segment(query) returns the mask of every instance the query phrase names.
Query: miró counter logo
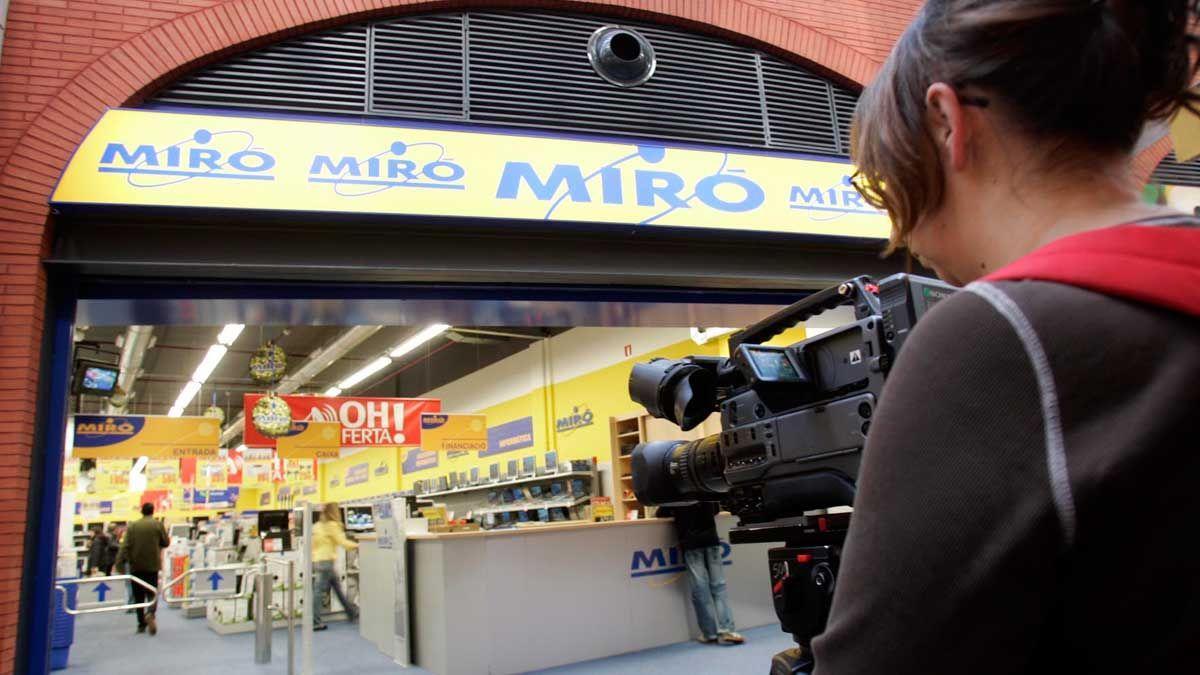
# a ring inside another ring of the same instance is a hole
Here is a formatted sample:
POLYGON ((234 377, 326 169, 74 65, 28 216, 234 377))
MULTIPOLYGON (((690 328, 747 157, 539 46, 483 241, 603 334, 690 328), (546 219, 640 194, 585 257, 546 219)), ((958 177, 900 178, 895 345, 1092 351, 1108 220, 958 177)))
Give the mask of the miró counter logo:
POLYGON ((103 151, 98 169, 102 173, 122 173, 130 185, 141 188, 159 188, 197 179, 222 179, 272 181, 276 178, 271 172, 277 160, 262 148, 255 147, 253 133, 239 130, 212 131, 197 128, 189 137, 164 147, 147 144, 108 143, 103 151))
POLYGON ((309 170, 308 183, 332 184, 337 195, 345 197, 359 197, 375 194, 396 188, 439 189, 464 190, 466 170, 447 156, 446 149, 442 144, 434 142, 407 143, 396 140, 384 151, 365 157, 350 155, 335 156, 320 154, 315 155, 309 170))
MULTIPOLYGON (((671 573, 682 572, 686 570, 685 557, 679 546, 667 548, 660 547, 646 550, 637 550, 633 552, 630 568, 630 577, 634 578, 671 573)), ((722 539, 720 543, 722 554, 722 565, 732 565, 732 545, 722 539)))
POLYGON ((678 209, 707 208, 726 213, 742 213, 759 208, 765 201, 764 188, 745 175, 745 170, 731 167, 729 153, 712 154, 705 160, 712 162, 706 175, 691 183, 683 174, 665 168, 631 168, 634 164, 659 165, 677 157, 681 160, 679 166, 693 171, 700 155, 653 145, 640 145, 633 152, 588 171, 576 164, 558 163, 550 167, 539 166, 523 161, 506 161, 495 198, 516 200, 527 194, 549 204, 543 220, 552 220, 564 202, 590 203, 597 201, 607 205, 624 206, 631 203, 644 208, 647 215, 637 224, 650 225, 678 209))

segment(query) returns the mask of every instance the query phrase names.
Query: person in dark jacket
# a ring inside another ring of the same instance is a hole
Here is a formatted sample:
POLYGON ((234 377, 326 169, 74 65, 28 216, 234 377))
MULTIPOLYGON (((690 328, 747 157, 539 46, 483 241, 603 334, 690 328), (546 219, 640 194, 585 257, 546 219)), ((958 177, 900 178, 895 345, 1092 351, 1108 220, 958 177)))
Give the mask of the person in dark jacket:
POLYGON ((1144 130, 1197 100, 1191 29, 1200 13, 1195 0, 929 0, 859 102, 852 141, 859 192, 892 218, 892 242, 964 289, 935 306, 910 335, 887 381, 864 448, 853 515, 827 629, 813 643, 817 675, 1077 673, 1193 673, 1200 639, 1200 559, 1190 527, 1200 516, 1200 454, 1194 422, 1200 403, 1200 230, 1196 219, 1144 202, 1131 164, 1144 130))
POLYGON ((105 559, 108 547, 108 538, 104 531, 102 526, 98 525, 92 529, 91 539, 89 540, 87 561, 85 574, 89 576, 98 573, 108 575, 112 569, 110 564, 106 572, 105 559))
POLYGON ((106 529, 105 533, 106 539, 106 545, 102 561, 102 567, 103 571, 106 576, 112 574, 116 559, 119 552, 120 538, 116 524, 109 524, 106 529))
POLYGON ((694 609, 702 635, 698 640, 704 643, 741 644, 745 639, 734 630, 734 620, 728 600, 723 564, 722 546, 717 533, 715 517, 719 510, 717 502, 698 502, 689 506, 660 507, 655 515, 660 518, 673 517, 679 547, 683 551, 694 609))
MULTIPOLYGON (((169 545, 167 534, 162 524, 153 518, 154 504, 146 503, 141 506, 142 518, 128 525, 117 556, 117 567, 127 562, 131 575, 157 589, 161 567, 161 550, 169 545)), ((156 612, 157 602, 147 608, 138 608, 136 612, 137 617, 138 633, 148 632, 152 636, 157 634, 156 612)), ((134 603, 143 603, 149 599, 151 592, 140 584, 133 583, 132 588, 134 603)))

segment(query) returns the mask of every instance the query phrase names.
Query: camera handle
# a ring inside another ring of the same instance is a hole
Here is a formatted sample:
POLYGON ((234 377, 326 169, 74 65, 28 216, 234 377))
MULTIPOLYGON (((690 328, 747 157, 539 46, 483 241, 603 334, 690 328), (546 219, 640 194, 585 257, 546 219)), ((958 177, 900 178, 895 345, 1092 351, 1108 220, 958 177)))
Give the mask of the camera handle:
POLYGON ((859 276, 812 294, 780 311, 733 334, 729 341, 729 349, 731 354, 743 343, 756 344, 763 343, 795 325, 821 313, 844 305, 853 304, 858 319, 881 312, 881 306, 875 291, 875 285, 869 276, 859 276))

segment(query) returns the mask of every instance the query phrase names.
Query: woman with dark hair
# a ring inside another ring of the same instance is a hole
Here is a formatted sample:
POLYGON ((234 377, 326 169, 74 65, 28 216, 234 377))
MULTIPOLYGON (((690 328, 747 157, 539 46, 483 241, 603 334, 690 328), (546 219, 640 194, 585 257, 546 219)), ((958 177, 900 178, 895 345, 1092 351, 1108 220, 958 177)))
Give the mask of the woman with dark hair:
POLYGON ((892 244, 965 289, 939 304, 917 327, 892 371, 863 456, 855 509, 827 631, 813 643, 818 674, 1158 673, 1195 672, 1200 639, 1200 558, 1191 530, 1200 515, 1200 450, 1193 423, 1200 406, 1200 229, 1195 218, 1143 202, 1130 163, 1137 148, 1182 106, 1194 107, 1196 0, 930 0, 919 13, 858 105, 852 142, 859 191, 893 220, 892 244))

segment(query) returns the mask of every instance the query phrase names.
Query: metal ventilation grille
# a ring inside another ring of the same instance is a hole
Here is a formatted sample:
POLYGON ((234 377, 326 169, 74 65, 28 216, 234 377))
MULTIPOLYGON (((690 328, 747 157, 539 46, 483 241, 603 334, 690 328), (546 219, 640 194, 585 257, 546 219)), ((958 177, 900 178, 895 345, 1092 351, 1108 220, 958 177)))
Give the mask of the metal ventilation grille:
POLYGON ((781 149, 843 156, 847 153, 850 119, 857 96, 799 67, 721 40, 658 26, 628 23, 599 17, 508 11, 421 15, 355 26, 293 39, 216 64, 187 77, 160 93, 150 104, 244 108, 470 121, 491 124, 781 149), (657 68, 654 77, 644 85, 626 90, 607 83, 594 72, 587 59, 587 40, 597 28, 615 23, 631 24, 656 48, 657 68))
POLYGON ((763 56, 761 60, 764 96, 769 122, 770 146, 826 154, 842 154, 836 129, 829 121, 834 120, 831 84, 812 74, 771 57, 763 56))
POLYGON ((758 145, 765 141, 752 51, 714 41, 651 27, 637 27, 656 49, 658 65, 654 77, 645 85, 627 89, 610 86, 593 71, 586 56, 590 34, 606 23, 593 19, 522 13, 473 14, 470 18, 470 108, 472 120, 516 125, 644 135, 660 138, 758 145))
POLYGON ((359 25, 292 39, 239 56, 202 70, 179 81, 157 96, 156 101, 175 104, 303 111, 362 113, 365 102, 367 47, 367 26, 359 25))
POLYGON ((832 89, 834 103, 836 124, 840 144, 838 154, 849 156, 851 147, 850 142, 852 122, 859 98, 858 94, 834 87, 832 89))
POLYGON ((1162 160, 1153 173, 1149 182, 1154 183, 1170 185, 1200 187, 1200 162, 1194 160, 1184 163, 1179 163, 1173 150, 1162 160))
POLYGON ((464 87, 464 23, 462 15, 431 15, 372 25, 372 49, 369 112, 424 117, 438 116, 459 119, 466 118, 464 87))

